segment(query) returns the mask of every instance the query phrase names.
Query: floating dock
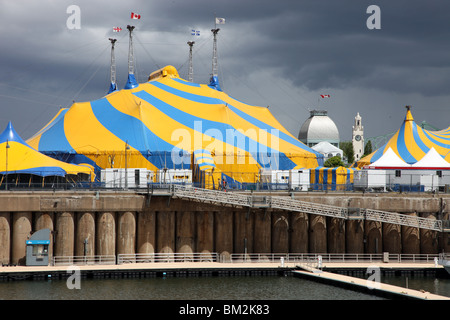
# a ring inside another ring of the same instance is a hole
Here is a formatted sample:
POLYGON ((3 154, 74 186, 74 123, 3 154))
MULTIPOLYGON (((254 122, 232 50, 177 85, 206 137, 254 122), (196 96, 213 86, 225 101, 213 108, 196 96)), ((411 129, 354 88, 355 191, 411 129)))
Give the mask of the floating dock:
MULTIPOLYGON (((304 265, 299 267, 299 269, 293 271, 294 275, 295 276, 315 281, 322 283, 357 291, 390 299, 415 300, 450 300, 450 297, 438 295, 422 290, 415 290, 411 289, 387 284, 380 282, 374 281, 368 277, 366 278, 360 278, 325 271, 304 265)), ((418 266, 403 266, 402 270, 414 270, 418 266)), ((371 268, 379 268, 379 265, 372 265, 371 268)), ((333 266, 334 270, 340 266, 333 266)), ((345 268, 351 268, 348 264, 345 268)), ((394 268, 390 267, 388 268, 392 270, 394 268)), ((430 266, 426 268, 432 268, 430 266)))

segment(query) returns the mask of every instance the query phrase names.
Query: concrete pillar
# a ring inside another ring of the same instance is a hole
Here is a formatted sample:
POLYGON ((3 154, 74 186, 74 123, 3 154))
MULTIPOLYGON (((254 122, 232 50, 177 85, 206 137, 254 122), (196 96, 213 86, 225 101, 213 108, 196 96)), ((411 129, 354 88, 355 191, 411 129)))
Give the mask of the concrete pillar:
POLYGON ((63 212, 61 213, 55 213, 55 237, 54 252, 54 256, 74 256, 74 232, 75 228, 74 217, 74 212, 63 212))
MULTIPOLYGON (((442 232, 440 233, 439 244, 439 252, 450 252, 450 232, 442 232)), ((445 213, 442 214, 442 220, 450 220, 450 214, 445 212, 445 213)))
POLYGON ((382 222, 370 221, 366 220, 364 229, 365 253, 374 254, 380 254, 385 250, 383 250, 382 227, 382 222))
POLYGON ((156 233, 157 253, 175 253, 175 223, 176 217, 175 219, 176 212, 172 211, 158 211, 156 215, 156 233))
POLYGON ((75 246, 75 256, 95 256, 95 244, 96 240, 95 227, 95 213, 91 212, 78 212, 77 215, 77 222, 75 246))
POLYGON ((401 242, 401 226, 399 225, 387 223, 383 223, 382 227, 383 237, 383 252, 388 252, 392 254, 400 254, 402 253, 401 242))
POLYGON ((142 254, 151 254, 155 253, 155 242, 156 244, 155 229, 156 223, 155 212, 146 208, 145 210, 138 213, 137 234, 137 253, 142 254))
POLYGON ((353 253, 355 254, 364 253, 364 222, 361 220, 354 220, 350 221, 345 221, 345 253, 353 253))
MULTIPOLYGON (((423 254, 435 254, 439 253, 438 250, 438 232, 436 231, 425 229, 420 229, 420 253, 423 254)), ((435 215, 431 213, 423 213, 420 215, 424 218, 432 219, 436 219, 435 215)))
POLYGON ((327 249, 328 253, 346 253, 346 230, 345 226, 346 222, 344 219, 327 217, 327 249))
POLYGON ((35 213, 34 214, 34 221, 35 219, 34 226, 34 230, 37 231, 43 229, 49 229, 51 233, 50 236, 50 244, 48 248, 49 263, 50 261, 51 263, 53 255, 54 237, 54 213, 50 212, 37 212, 35 213))
POLYGON ((117 238, 116 242, 117 250, 117 254, 136 254, 135 248, 136 242, 136 219, 135 212, 131 212, 121 212, 117 214, 117 238))
POLYGON ((176 246, 175 252, 180 253, 187 254, 187 257, 193 258, 192 252, 195 252, 195 212, 189 211, 176 211, 176 246))
POLYGON ((272 253, 289 253, 289 212, 273 212, 272 215, 272 253))
POLYGON ((290 220, 291 229, 290 240, 290 252, 295 253, 308 253, 309 247, 309 238, 308 234, 309 226, 309 218, 308 214, 304 213, 296 212, 291 212, 290 215, 291 219, 290 220))
POLYGON ((11 232, 10 217, 10 213, 8 212, 0 212, 0 264, 8 264, 11 262, 10 257, 11 251, 10 253, 11 243, 11 232))
POLYGON ((309 217, 310 224, 309 225, 309 253, 327 253, 327 234, 326 217, 318 215, 311 214, 309 217))
POLYGON ((116 255, 116 229, 115 212, 101 212, 97 214, 96 233, 96 255, 104 256, 107 255, 116 255))
POLYGON ((234 211, 234 229, 233 233, 234 237, 233 244, 234 249, 234 253, 238 253, 247 254, 253 253, 253 229, 254 213, 247 210, 234 211))
POLYGON ((12 215, 12 247, 11 262, 14 264, 25 265, 26 261, 26 241, 31 234, 32 228, 32 212, 13 212, 12 215))
POLYGON ((196 243, 195 247, 197 252, 204 254, 211 254, 214 250, 214 222, 215 212, 204 211, 206 212, 196 212, 196 243))
MULTIPOLYGON (((407 254, 420 254, 420 233, 419 228, 410 227, 404 226, 402 226, 401 229, 402 249, 402 253, 407 254)), ((417 213, 412 213, 408 215, 414 216, 417 216, 417 213)))
POLYGON ((219 254, 220 260, 225 262, 230 260, 230 256, 233 252, 233 238, 234 240, 233 232, 234 230, 233 225, 234 225, 233 221, 234 213, 230 211, 221 211, 219 212, 215 212, 214 219, 214 235, 215 237, 214 241, 215 245, 215 251, 219 254))
POLYGON ((271 234, 272 225, 271 227, 271 218, 272 214, 269 212, 260 211, 256 211, 254 215, 254 253, 272 253, 271 244, 272 239, 271 234))

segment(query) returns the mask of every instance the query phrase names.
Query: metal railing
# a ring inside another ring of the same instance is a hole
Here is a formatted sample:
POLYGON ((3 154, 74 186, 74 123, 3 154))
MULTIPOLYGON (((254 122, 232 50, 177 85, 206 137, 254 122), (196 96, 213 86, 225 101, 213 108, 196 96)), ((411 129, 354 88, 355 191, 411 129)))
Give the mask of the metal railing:
MULTIPOLYGON (((324 263, 371 263, 380 262, 403 263, 435 263, 436 259, 442 259, 442 254, 404 254, 382 253, 371 254, 331 253, 237 253, 222 255, 218 253, 212 252, 210 253, 158 253, 136 254, 124 254, 101 256, 55 256, 52 260, 53 265, 92 265, 96 264, 109 265, 133 263, 197 263, 204 262, 227 263, 281 263, 279 262, 301 264, 301 263, 312 264, 316 263, 320 259, 324 263)), ((450 258, 448 254, 445 257, 450 258)))
MULTIPOLYGON (((261 196, 249 195, 241 193, 231 192, 227 192, 176 185, 172 185, 171 188, 172 195, 181 198, 193 199, 205 202, 223 205, 227 205, 258 208, 274 208, 283 210, 314 214, 345 219, 349 219, 349 208, 319 204, 297 200, 288 197, 274 196, 264 196, 261 202, 261 196), (255 197, 259 197, 256 202, 255 197)), ((360 208, 361 217, 369 220, 395 224, 438 231, 442 231, 442 221, 440 220, 412 216, 391 212, 360 208)))
POLYGON ((134 263, 158 263, 185 262, 215 262, 219 261, 217 253, 151 253, 147 254, 119 254, 117 257, 117 264, 134 263))
POLYGON ((52 265, 56 266, 59 265, 94 265, 98 264, 105 265, 116 264, 116 255, 98 255, 96 256, 54 256, 52 259, 52 265))

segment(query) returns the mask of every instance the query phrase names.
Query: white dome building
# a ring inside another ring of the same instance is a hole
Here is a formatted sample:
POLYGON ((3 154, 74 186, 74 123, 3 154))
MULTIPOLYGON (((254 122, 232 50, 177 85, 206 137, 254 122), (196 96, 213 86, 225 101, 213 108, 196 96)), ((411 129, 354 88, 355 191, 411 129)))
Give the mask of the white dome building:
POLYGON ((340 137, 339 139, 339 132, 337 127, 331 118, 327 116, 327 111, 323 110, 311 110, 310 113, 310 117, 305 121, 301 127, 298 137, 299 140, 308 146, 311 147, 323 141, 329 142, 331 144, 339 148, 340 137))

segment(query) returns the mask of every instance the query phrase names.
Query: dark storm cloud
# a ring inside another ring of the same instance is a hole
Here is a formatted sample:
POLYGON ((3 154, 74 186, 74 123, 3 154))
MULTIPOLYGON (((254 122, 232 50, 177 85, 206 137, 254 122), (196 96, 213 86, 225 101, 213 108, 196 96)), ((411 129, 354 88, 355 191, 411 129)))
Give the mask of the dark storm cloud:
POLYGON ((421 116, 432 105, 439 115, 435 117, 440 127, 448 126, 443 119, 448 118, 448 90, 450 83, 449 33, 450 29, 450 1, 404 1, 326 0, 287 1, 249 0, 209 1, 200 0, 146 1, 90 1, 64 0, 18 1, 0 0, 0 39, 3 45, 0 51, 0 105, 2 112, 0 122, 2 129, 10 119, 27 139, 52 118, 60 106, 67 107, 73 101, 95 100, 106 93, 109 83, 109 36, 118 38, 116 49, 117 75, 120 88, 126 80, 128 43, 126 24, 136 24, 135 49, 138 79, 142 83, 154 69, 170 64, 178 68, 181 76, 186 77, 188 48, 186 42, 190 37, 191 27, 202 31, 194 48, 194 78, 196 82, 207 83, 211 70, 212 38, 210 30, 213 26, 214 15, 227 19, 219 34, 219 66, 221 81, 227 93, 249 103, 271 106, 272 113, 296 136, 299 127, 308 115, 306 109, 316 103, 318 92, 325 90, 336 93, 326 106, 346 138, 356 113, 381 121, 385 127, 365 125, 367 130, 377 134, 394 130, 405 110, 391 111, 394 106, 402 108, 406 102, 416 105, 415 114, 421 116), (377 4, 381 10, 381 30, 370 30, 366 28, 367 6, 377 4), (69 30, 65 24, 70 15, 65 11, 73 3, 81 8, 81 30, 69 30), (141 20, 129 20, 131 11, 141 13, 141 20), (119 34, 112 34, 112 26, 121 26, 124 30, 119 34), (379 116, 387 113, 392 117, 392 123, 379 116))

